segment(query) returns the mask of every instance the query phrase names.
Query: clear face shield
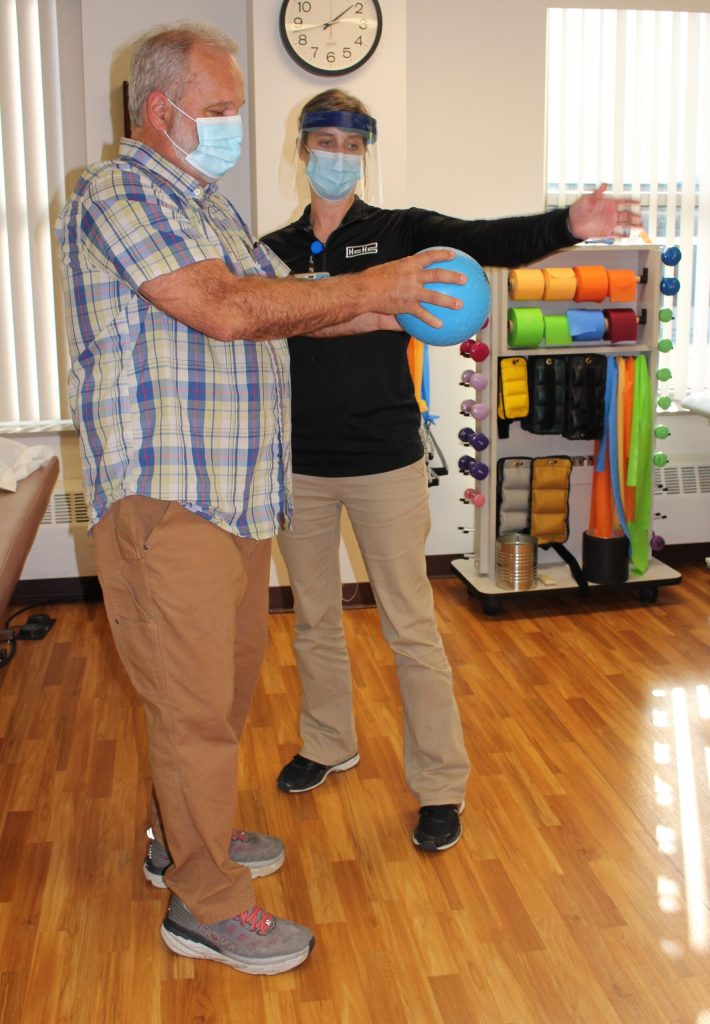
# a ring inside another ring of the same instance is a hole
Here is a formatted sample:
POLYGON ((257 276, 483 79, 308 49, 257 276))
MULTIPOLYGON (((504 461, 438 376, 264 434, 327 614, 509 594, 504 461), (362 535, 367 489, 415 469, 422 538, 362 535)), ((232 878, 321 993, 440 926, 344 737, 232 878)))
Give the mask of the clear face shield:
POLYGON ((376 144, 377 134, 376 120, 370 116, 347 111, 314 111, 305 115, 298 138, 296 151, 305 168, 311 188, 323 199, 337 201, 354 192, 370 205, 378 206, 382 203, 380 170, 376 144))

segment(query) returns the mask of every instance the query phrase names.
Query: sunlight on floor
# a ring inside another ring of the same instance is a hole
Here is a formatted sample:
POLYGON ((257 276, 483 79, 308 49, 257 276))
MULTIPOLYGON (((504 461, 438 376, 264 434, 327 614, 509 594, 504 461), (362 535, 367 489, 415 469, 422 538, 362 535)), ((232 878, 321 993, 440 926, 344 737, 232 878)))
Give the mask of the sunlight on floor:
MULTIPOLYGON (((685 913, 687 920, 687 950, 700 954, 710 952, 710 912, 708 908, 708 885, 704 839, 707 834, 707 822, 703 822, 702 808, 706 807, 710 782, 710 746, 703 746, 702 724, 710 718, 710 689, 706 684, 692 688, 674 687, 668 690, 660 689, 653 692, 656 702, 652 714, 654 727, 665 734, 653 744, 655 770, 654 787, 659 813, 656 836, 659 851, 667 857, 682 856, 682 880, 677 879, 679 864, 675 863, 675 871, 659 875, 657 889, 659 907, 668 914, 685 913)), ((682 956, 684 951, 679 940, 666 938, 660 943, 666 955, 675 958, 682 956)), ((702 1010, 695 1024, 710 1024, 710 1010, 702 1010)))

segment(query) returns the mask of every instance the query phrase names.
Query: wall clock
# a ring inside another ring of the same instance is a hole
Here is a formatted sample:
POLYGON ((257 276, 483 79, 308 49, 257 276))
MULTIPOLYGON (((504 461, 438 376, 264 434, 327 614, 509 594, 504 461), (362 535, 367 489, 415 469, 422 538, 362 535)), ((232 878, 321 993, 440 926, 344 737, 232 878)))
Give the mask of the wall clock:
POLYGON ((343 75, 361 66, 372 56, 380 40, 382 29, 382 14, 378 0, 361 0, 349 3, 345 0, 284 0, 280 13, 280 35, 287 53, 301 67, 317 75, 328 76, 343 75))

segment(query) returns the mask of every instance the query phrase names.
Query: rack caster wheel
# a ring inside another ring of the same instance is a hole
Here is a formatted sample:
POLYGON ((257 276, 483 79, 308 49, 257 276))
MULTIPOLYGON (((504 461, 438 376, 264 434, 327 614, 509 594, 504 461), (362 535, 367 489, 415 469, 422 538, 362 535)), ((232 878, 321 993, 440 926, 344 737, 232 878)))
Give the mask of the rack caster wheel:
POLYGON ((497 597, 488 595, 481 598, 481 606, 484 614, 491 616, 499 614, 501 607, 501 600, 497 597))
POLYGON ((656 585, 647 584, 640 587, 640 601, 645 604, 655 604, 658 596, 658 589, 656 585))

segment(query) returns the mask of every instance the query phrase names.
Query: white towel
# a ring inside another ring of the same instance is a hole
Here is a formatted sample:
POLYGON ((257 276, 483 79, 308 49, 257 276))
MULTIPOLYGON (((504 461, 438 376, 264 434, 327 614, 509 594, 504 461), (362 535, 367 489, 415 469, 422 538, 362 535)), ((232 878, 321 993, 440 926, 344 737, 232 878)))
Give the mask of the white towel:
POLYGON ((15 492, 17 488, 16 484, 53 457, 52 449, 44 445, 25 445, 5 437, 0 436, 0 490, 15 492))
POLYGON ((691 394, 681 401, 681 405, 690 411, 710 418, 710 392, 705 391, 691 394))

